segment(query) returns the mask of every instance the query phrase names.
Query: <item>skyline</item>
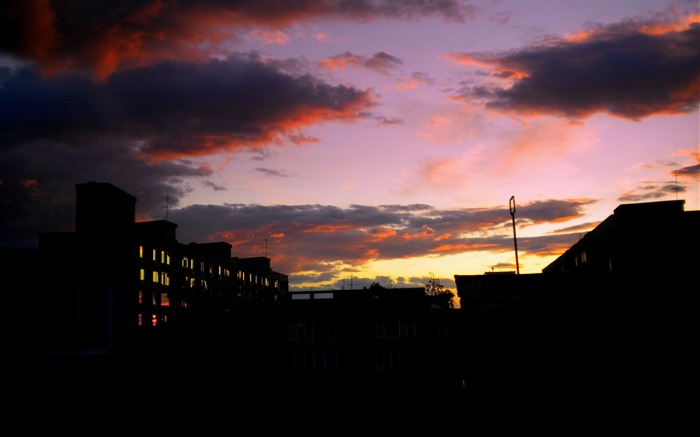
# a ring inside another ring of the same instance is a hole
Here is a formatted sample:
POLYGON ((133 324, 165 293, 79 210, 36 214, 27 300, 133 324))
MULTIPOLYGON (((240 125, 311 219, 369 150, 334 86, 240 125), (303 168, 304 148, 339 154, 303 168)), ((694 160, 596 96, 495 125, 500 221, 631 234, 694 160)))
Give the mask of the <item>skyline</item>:
POLYGON ((93 181, 110 183, 137 197, 137 221, 167 219, 176 224, 179 242, 227 241, 236 257, 269 256, 273 270, 289 275, 290 290, 360 288, 376 281, 386 287, 423 287, 433 275, 454 291, 454 275, 516 270, 509 199, 515 197, 519 272, 538 273, 623 203, 685 199, 685 210, 700 210, 700 4, 696 1, 595 2, 507 1, 309 1, 191 2, 9 2, 3 5, 0 81, 0 246, 35 246, 39 232, 74 231, 75 184, 93 181))

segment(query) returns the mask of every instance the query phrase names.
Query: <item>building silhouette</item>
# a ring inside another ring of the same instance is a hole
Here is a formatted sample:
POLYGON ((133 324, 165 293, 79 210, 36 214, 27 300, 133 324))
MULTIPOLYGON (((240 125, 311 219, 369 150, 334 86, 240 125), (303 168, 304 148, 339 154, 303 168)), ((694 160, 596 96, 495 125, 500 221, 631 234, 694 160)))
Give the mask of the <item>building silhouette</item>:
POLYGON ((677 379, 688 362, 694 329, 689 308, 699 284, 696 270, 700 264, 700 254, 696 248, 700 238, 700 211, 684 211, 684 200, 677 200, 623 205, 538 274, 513 274, 455 275, 457 290, 468 331, 472 333, 468 342, 471 357, 484 357, 469 362, 474 371, 487 375, 475 383, 528 390, 544 389, 605 393, 611 387, 630 393, 659 392, 677 384, 688 383, 677 379))
MULTIPOLYGON (((231 245, 224 242, 182 244, 176 238, 176 224, 165 220, 135 222, 135 197, 108 183, 91 182, 76 185, 76 209, 75 232, 39 233, 39 247, 31 262, 41 274, 27 275, 33 283, 17 292, 29 294, 21 299, 32 299, 23 308, 31 308, 35 317, 21 321, 15 326, 22 327, 32 325, 18 346, 29 353, 34 351, 124 353, 145 350, 156 350, 207 323, 212 323, 224 314, 235 311, 244 305, 248 308, 262 308, 280 301, 288 291, 288 276, 271 270, 269 257, 241 258, 231 256, 231 245)), ((8 265, 21 263, 8 259, 8 265)))
POLYGON ((272 270, 269 257, 234 258, 227 242, 182 244, 176 238, 177 225, 167 220, 140 222, 134 220, 136 198, 109 183, 76 184, 76 231, 39 234, 39 249, 5 249, 0 252, 7 275, 24 279, 9 292, 8 342, 15 373, 31 376, 35 390, 70 388, 63 375, 82 375, 72 382, 99 381, 87 389, 91 395, 148 389, 180 399, 183 386, 203 396, 214 390, 245 395, 252 399, 297 402, 317 399, 408 400, 445 398, 473 402, 546 393, 552 396, 608 390, 663 393, 673 364, 681 362, 690 347, 691 317, 684 312, 697 283, 700 211, 683 211, 683 200, 623 205, 538 274, 454 275, 461 309, 448 308, 444 300, 427 294, 425 288, 396 289, 373 286, 368 289, 289 292, 287 275, 272 270))

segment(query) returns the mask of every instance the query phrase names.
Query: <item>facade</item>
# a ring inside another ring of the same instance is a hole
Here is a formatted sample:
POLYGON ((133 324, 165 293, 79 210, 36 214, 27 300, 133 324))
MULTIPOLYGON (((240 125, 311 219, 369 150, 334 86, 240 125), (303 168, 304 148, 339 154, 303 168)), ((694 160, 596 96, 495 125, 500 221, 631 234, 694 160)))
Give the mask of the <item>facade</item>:
POLYGON ((483 375, 488 386, 533 383, 526 389, 542 388, 545 380, 553 388, 558 380, 567 381, 567 389, 587 391, 593 389, 606 390, 615 384, 632 391, 645 384, 649 390, 672 379, 673 368, 679 368, 692 340, 691 300, 698 285, 696 270, 700 263, 700 254, 696 247, 700 237, 700 211, 684 211, 683 200, 619 205, 611 215, 545 268, 541 274, 508 274, 454 275, 465 321, 471 360, 466 366, 483 375))
POLYGON ((368 289, 315 291, 290 293, 288 304, 276 316, 272 353, 268 356, 266 368, 284 381, 286 393, 293 393, 295 397, 305 396, 339 399, 420 399, 446 397, 454 399, 465 396, 464 377, 460 370, 461 348, 460 312, 454 309, 436 308, 423 288, 395 288, 372 287, 368 289))
POLYGON ((249 307, 271 305, 281 301, 288 290, 288 276, 271 270, 268 258, 231 258, 231 245, 225 242, 181 244, 176 238, 176 224, 163 220, 135 223, 135 197, 110 184, 91 182, 76 185, 76 232, 43 233, 39 235, 38 263, 45 273, 34 288, 36 323, 46 328, 42 331, 35 327, 32 344, 39 350, 125 352, 166 347, 171 339, 181 338, 206 323, 211 324, 245 304, 249 307))
POLYGON ((684 211, 685 200, 677 200, 619 205, 612 214, 564 253, 543 269, 543 273, 570 272, 593 273, 611 273, 625 275, 662 275, 668 277, 687 274, 697 267, 699 257, 696 243, 700 240, 700 211, 684 211))
MULTIPOLYGON (((227 242, 180 244, 176 238, 177 224, 164 220, 134 223, 135 198, 112 185, 92 183, 77 185, 76 231, 40 234, 38 250, 0 251, 8 274, 25 279, 10 288, 10 347, 17 352, 69 352, 82 357, 67 364, 103 382, 117 380, 104 375, 120 373, 136 383, 109 386, 109 392, 180 392, 183 387, 247 398, 293 404, 359 399, 409 400, 414 399, 501 400, 506 396, 590 394, 612 386, 631 391, 659 387, 661 370, 667 378, 682 352, 691 350, 692 317, 685 314, 697 282, 694 270, 700 263, 699 252, 692 246, 700 240, 700 213, 683 211, 683 201, 624 205, 538 274, 454 275, 461 309, 440 308, 424 288, 341 290, 289 292, 287 276, 272 270, 269 257, 234 258, 227 242), (83 358, 92 351, 129 358, 125 361, 96 364, 83 358)), ((40 368, 43 375, 49 369, 65 369, 63 359, 40 368)), ((32 368, 20 360, 16 372, 32 368)))

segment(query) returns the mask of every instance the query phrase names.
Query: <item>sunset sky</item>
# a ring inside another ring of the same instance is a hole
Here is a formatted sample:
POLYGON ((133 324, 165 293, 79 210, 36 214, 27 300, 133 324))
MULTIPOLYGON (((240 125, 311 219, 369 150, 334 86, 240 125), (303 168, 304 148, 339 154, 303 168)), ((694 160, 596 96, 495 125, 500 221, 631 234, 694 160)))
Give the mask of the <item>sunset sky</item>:
POLYGON ((453 290, 454 276, 516 270, 510 198, 514 197, 520 273, 537 273, 624 203, 685 199, 685 210, 700 209, 700 1, 413 1, 409 0, 89 1, 5 1, 0 8, 0 247, 36 247, 39 232, 74 231, 76 183, 109 182, 137 197, 137 221, 168 219, 176 224, 180 243, 227 241, 236 257, 269 256, 273 270, 289 275, 290 290, 358 289, 375 281, 386 287, 424 287, 431 274, 453 290))

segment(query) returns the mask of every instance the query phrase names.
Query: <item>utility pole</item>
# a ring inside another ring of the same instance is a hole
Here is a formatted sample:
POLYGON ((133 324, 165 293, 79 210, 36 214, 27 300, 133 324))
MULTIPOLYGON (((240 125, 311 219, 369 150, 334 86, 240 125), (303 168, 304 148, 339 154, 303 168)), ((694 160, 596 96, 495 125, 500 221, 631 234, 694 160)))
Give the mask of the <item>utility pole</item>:
POLYGON ((514 241, 515 254, 516 266, 516 274, 519 274, 519 266, 518 255, 517 240, 516 231, 515 218, 516 206, 514 196, 511 196, 509 204, 510 208, 510 213, 512 217, 512 222, 514 241))

